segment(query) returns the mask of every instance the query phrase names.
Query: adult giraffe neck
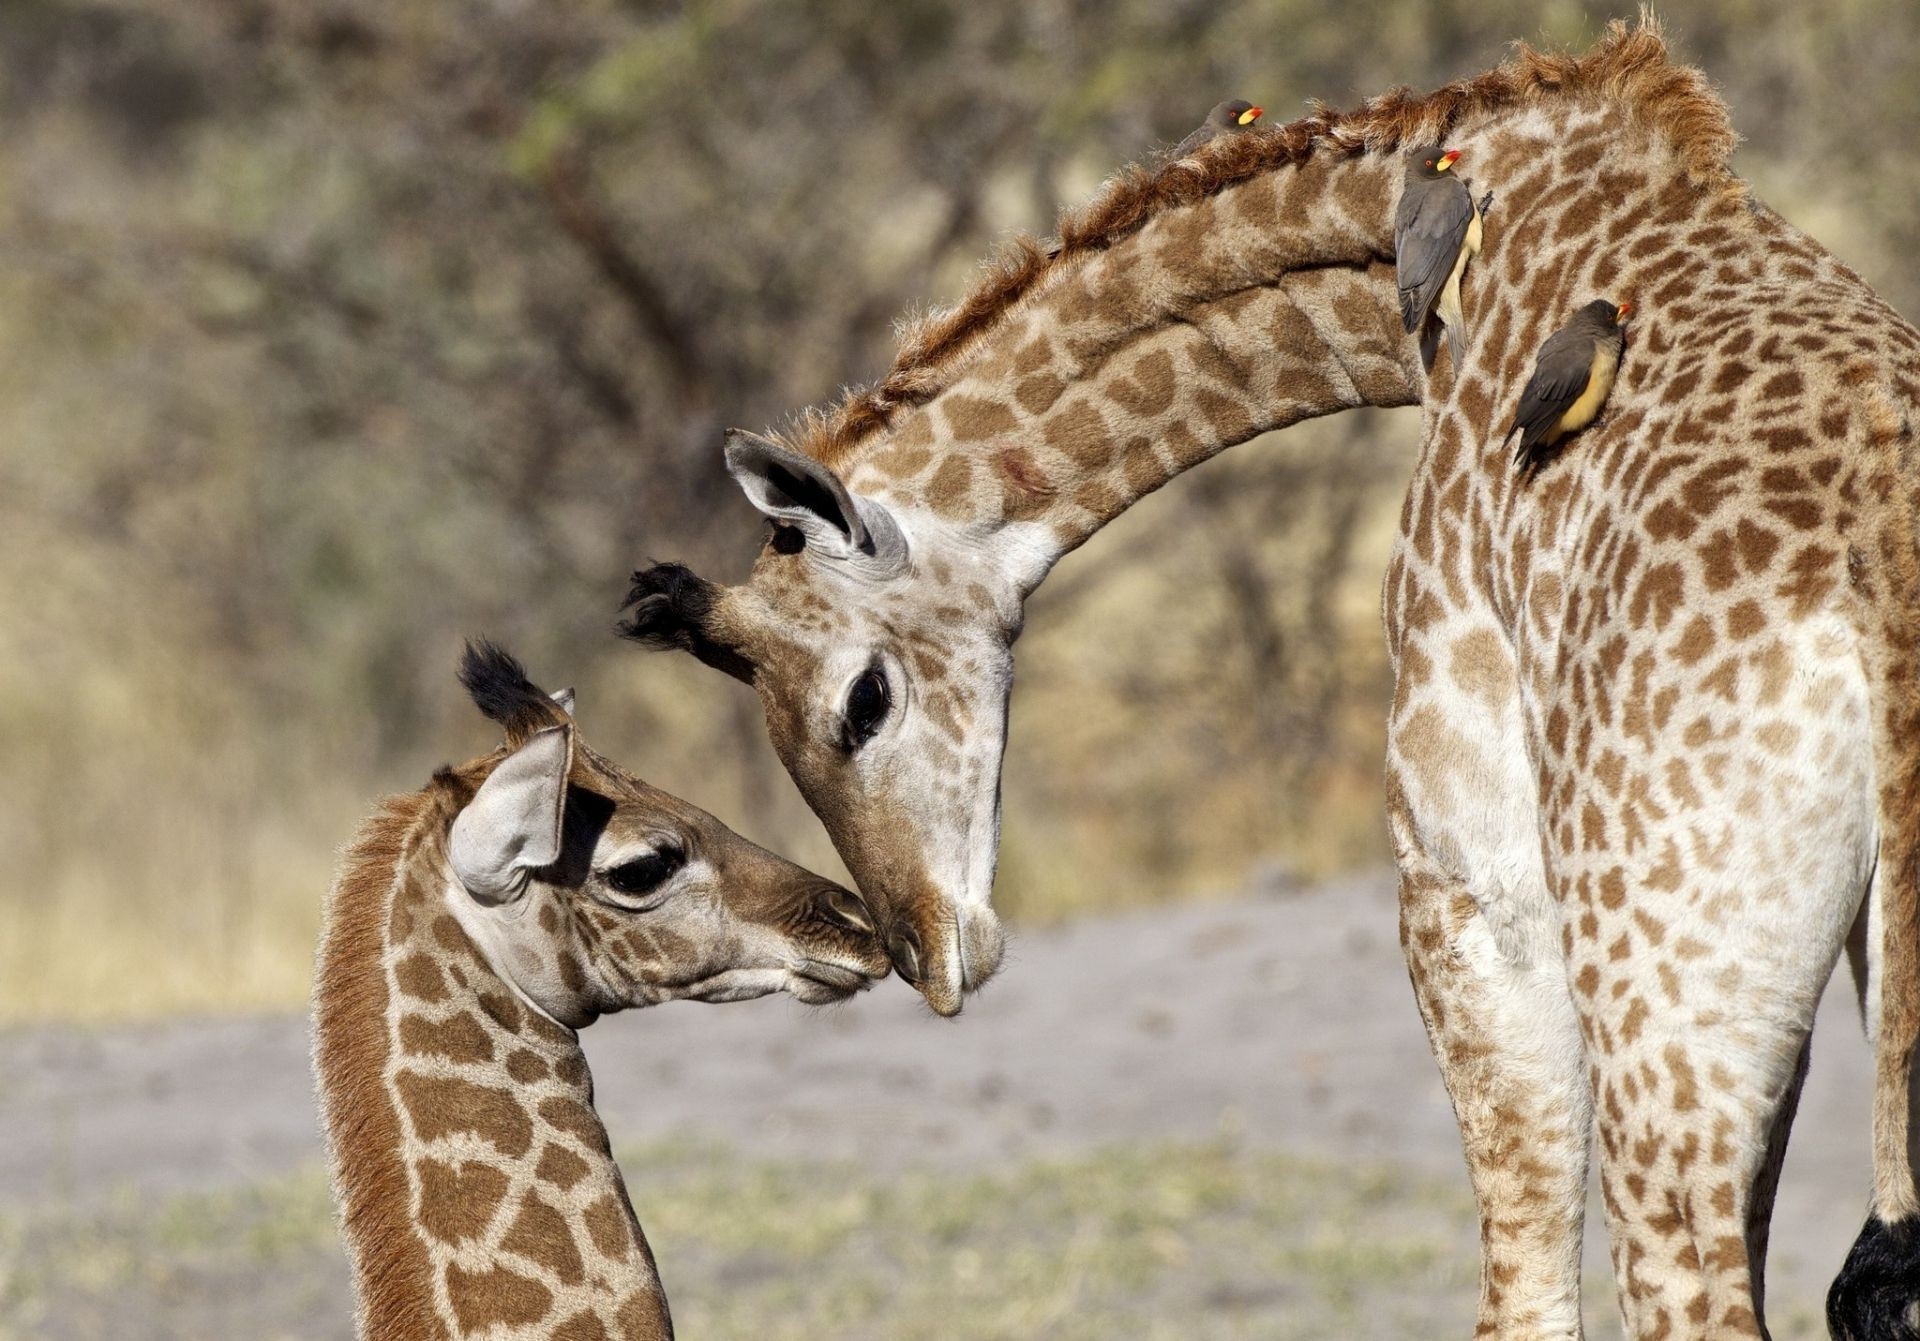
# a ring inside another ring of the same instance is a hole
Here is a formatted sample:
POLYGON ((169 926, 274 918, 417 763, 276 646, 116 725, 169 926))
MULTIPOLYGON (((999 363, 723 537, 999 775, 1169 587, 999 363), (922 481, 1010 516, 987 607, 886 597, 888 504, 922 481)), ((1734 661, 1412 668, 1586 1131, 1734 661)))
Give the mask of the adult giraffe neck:
POLYGON ((1425 386, 1416 346, 1398 325, 1391 220, 1400 167, 1395 157, 1328 150, 1159 214, 1122 239, 1058 264, 977 336, 939 394, 895 414, 885 433, 875 433, 842 464, 850 488, 906 509, 923 509, 964 531, 986 536, 1014 527, 1045 555, 1038 573, 1141 498, 1219 451, 1264 432, 1347 408, 1414 404, 1425 386))
POLYGON ((329 895, 314 988, 314 1053, 333 1178, 360 1305, 361 1333, 369 1337, 454 1337, 493 1326, 554 1328, 554 1335, 672 1337, 671 1323, 652 1259, 592 1102, 592 1081, 576 1035, 524 1006, 447 911, 446 831, 466 791, 445 774, 423 792, 391 802, 361 830, 329 895))

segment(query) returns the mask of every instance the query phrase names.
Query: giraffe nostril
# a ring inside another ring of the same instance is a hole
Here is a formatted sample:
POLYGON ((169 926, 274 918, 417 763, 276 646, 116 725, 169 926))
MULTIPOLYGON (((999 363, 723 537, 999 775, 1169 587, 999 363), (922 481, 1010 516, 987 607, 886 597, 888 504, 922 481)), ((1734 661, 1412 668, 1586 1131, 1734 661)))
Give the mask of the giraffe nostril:
POLYGON ((894 933, 889 942, 889 953, 895 968, 901 978, 911 985, 917 986, 921 980, 922 953, 919 935, 910 927, 903 927, 894 933))
POLYGON ((821 892, 818 904, 823 916, 829 921, 863 935, 873 935, 876 929, 871 914, 857 895, 845 889, 834 887, 821 892))

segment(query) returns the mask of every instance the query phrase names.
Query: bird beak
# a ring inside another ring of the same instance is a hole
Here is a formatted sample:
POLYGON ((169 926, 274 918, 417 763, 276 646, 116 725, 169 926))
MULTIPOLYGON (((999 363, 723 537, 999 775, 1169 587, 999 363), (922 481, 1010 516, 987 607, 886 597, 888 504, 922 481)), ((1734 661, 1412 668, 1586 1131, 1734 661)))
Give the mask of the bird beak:
POLYGON ((1250 125, 1262 115, 1263 109, 1255 105, 1240 114, 1237 120, 1239 125, 1244 126, 1250 125))
POLYGON ((1631 301, 1624 301, 1617 305, 1617 324, 1625 325, 1628 320, 1633 309, 1631 301))
POLYGON ((1436 166, 1443 171, 1449 169, 1462 155, 1462 151, 1455 149, 1450 149, 1442 154, 1436 166))

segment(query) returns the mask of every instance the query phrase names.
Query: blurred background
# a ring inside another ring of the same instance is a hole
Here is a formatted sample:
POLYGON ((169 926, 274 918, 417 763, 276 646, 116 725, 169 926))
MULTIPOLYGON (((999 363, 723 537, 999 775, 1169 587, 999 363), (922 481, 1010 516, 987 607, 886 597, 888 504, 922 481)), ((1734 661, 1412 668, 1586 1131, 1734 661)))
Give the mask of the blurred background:
MULTIPOLYGON (((831 849, 770 753, 752 692, 681 657, 649 656, 610 635, 628 570, 674 556, 731 582, 750 564, 762 526, 720 468, 721 429, 765 426, 885 368, 896 318, 963 294, 978 263, 1010 231, 1042 231, 1118 166, 1180 138, 1220 97, 1247 96, 1281 122, 1313 96, 1344 105, 1403 82, 1421 88, 1497 64, 1511 39, 1582 47, 1630 3, 1557 0, 1025 0, 1017 4, 587 0, 0 0, 0 851, 0 1021, 17 1024, 299 1007, 333 857, 374 799, 493 744, 451 673, 464 636, 501 639, 549 686, 576 685, 584 729, 600 749, 800 861, 837 873, 831 849)), ((1230 452, 1127 515, 1063 566, 1032 603, 1014 703, 999 906, 1029 932, 1104 910, 1299 887, 1387 861, 1377 786, 1388 688, 1376 598, 1418 425, 1403 413, 1345 415, 1230 452)), ((1918 313, 1920 12, 1909 0, 1690 0, 1668 16, 1669 40, 1721 84, 1745 140, 1737 164, 1765 199, 1832 247, 1903 311, 1918 313)), ((1417 1018, 1400 982, 1398 1025, 1418 1044, 1417 1018)))

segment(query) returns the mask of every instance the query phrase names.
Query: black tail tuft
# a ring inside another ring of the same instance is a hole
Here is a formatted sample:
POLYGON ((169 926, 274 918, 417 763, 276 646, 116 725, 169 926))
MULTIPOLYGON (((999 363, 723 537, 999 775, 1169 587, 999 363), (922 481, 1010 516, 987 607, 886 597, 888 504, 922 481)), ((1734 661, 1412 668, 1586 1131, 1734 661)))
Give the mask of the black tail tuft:
POLYGON ((1910 1219, 1891 1225, 1872 1214, 1867 1221, 1826 1298, 1828 1326, 1834 1341, 1920 1341, 1920 1219, 1910 1219))

